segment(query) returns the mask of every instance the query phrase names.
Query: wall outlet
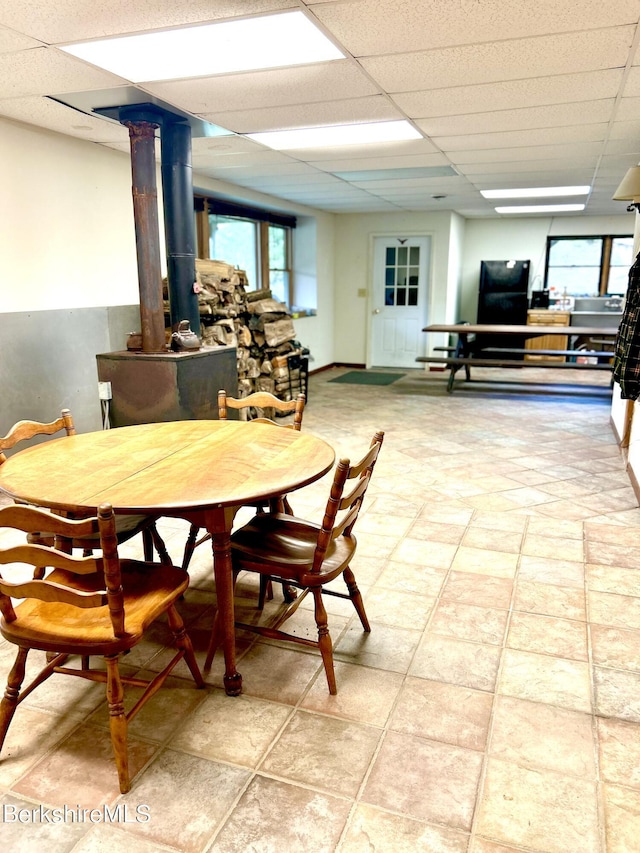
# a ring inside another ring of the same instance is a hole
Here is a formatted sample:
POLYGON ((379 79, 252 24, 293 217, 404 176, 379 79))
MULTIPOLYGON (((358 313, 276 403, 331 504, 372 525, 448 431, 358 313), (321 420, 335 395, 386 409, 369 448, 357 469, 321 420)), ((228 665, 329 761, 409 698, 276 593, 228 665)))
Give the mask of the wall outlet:
POLYGON ((98 382, 98 392, 100 400, 112 400, 112 395, 111 382, 98 382))

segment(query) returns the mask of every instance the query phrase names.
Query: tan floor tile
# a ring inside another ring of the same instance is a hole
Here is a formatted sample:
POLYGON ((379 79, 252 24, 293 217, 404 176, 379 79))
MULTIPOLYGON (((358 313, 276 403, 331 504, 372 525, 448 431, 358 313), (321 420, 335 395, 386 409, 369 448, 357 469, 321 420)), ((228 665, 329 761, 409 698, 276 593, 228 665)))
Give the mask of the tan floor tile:
POLYGON ((382 729, 353 722, 299 710, 291 718, 261 765, 261 772, 340 796, 355 798, 382 734, 382 729))
MULTIPOLYGON (((251 696, 293 705, 297 703, 316 674, 322 669, 322 678, 325 678, 321 660, 318 655, 301 652, 264 643, 258 643, 243 656, 238 663, 238 669, 243 677, 243 693, 251 696)), ((213 664, 217 666, 216 673, 215 686, 222 687, 223 664, 216 658, 213 664)))
POLYGON ((500 842, 553 853, 600 853, 597 800, 595 782, 562 775, 548 771, 532 770, 494 758, 489 760, 483 800, 480 807, 476 830, 479 835, 489 837, 500 842))
POLYGON ((493 695, 450 684, 409 677, 400 692, 397 703, 389 723, 389 728, 395 731, 418 736, 480 751, 484 750, 487 736, 493 702, 493 695))
POLYGON ((501 695, 496 697, 490 752, 498 758, 531 769, 545 769, 589 779, 596 778, 594 739, 591 715, 541 703, 501 695))
POLYGON ((588 541, 586 545, 586 553, 587 561, 591 563, 598 564, 636 569, 640 568, 640 548, 606 542, 588 541))
POLYGON ((508 553, 497 551, 460 546, 451 565, 452 571, 481 574, 510 579, 514 577, 517 567, 518 555, 514 553, 508 553))
POLYGON ((24 705, 17 708, 4 742, 0 764, 0 787, 10 788, 30 767, 42 757, 57 743, 65 738, 70 731, 81 722, 83 716, 75 716, 72 711, 64 715, 50 714, 24 705))
POLYGON ((590 628, 593 660, 595 664, 620 669, 625 669, 640 672, 640 631, 625 630, 620 628, 612 628, 596 624, 592 624, 590 628))
MULTIPOLYGON (((95 824, 74 848, 74 853, 103 853, 107 851, 111 853, 157 853, 158 849, 157 844, 135 836, 119 827, 117 828, 110 824, 95 824)), ((127 816, 129 820, 135 820, 130 811, 127 816)), ((141 816, 147 814, 141 812, 141 816)))
MULTIPOLYGON (((468 853, 521 853, 522 848, 517 848, 495 843, 486 839, 476 837, 472 840, 468 853)), ((527 853, 543 853, 542 851, 531 848, 527 848, 527 853)))
POLYGON ((505 609, 509 607, 514 582, 510 579, 464 572, 456 572, 452 571, 443 589, 442 597, 448 599, 475 605, 505 609))
POLYGON ((486 643, 494 645, 501 645, 503 640, 509 611, 460 603, 444 599, 436 606, 429 628, 430 632, 446 636, 450 636, 481 643, 486 643))
MULTIPOLYGON (((128 729, 130 736, 161 742, 169 737, 180 727, 184 720, 206 697, 205 692, 196 688, 195 683, 176 678, 169 677, 162 687, 144 706, 131 722, 128 729)), ((89 719, 92 725, 97 725, 109 729, 109 714, 106 701, 89 719)), ((130 688, 125 688, 125 710, 129 711, 144 692, 141 688, 130 688)), ((142 671, 137 675, 149 682, 154 676, 153 672, 142 671)))
POLYGON ((614 719, 597 718, 597 726, 601 774, 604 780, 616 784, 640 789, 640 724, 614 719))
POLYGON ((584 591, 573 587, 563 587, 555 584, 541 583, 524 579, 518 579, 513 604, 515 610, 568 619, 581 620, 586 621, 585 595, 584 591))
POLYGON ((342 853, 368 853, 373 850, 380 851, 393 851, 393 853, 467 853, 468 834, 381 811, 365 804, 357 806, 340 849, 342 853))
MULTIPOLYGON (((49 853, 65 853, 72 849, 87 849, 75 847, 76 842, 83 844, 82 838, 90 832, 91 823, 73 822, 70 817, 65 823, 59 818, 65 816, 62 811, 56 823, 54 814, 51 810, 24 799, 7 794, 0 797, 0 808, 3 850, 27 852, 32 851, 45 850, 49 853)), ((75 810, 75 804, 69 808, 75 810)))
POLYGON ((438 569, 449 569, 457 550, 456 545, 428 540, 406 537, 398 545, 391 555, 393 561, 412 565, 425 566, 438 569))
POLYGON ((595 691, 595 710, 598 715, 606 717, 615 717, 640 723, 640 674, 594 666, 593 672, 595 691))
POLYGON ((430 821, 457 829, 470 830, 483 756, 477 752, 390 731, 386 737, 376 759, 362 796, 362 802, 421 820, 430 821))
POLYGON ((411 629, 424 629, 435 601, 435 595, 418 595, 375 586, 365 594, 363 593, 366 611, 369 621, 397 627, 411 629))
POLYGON ((279 781, 257 776, 252 781, 207 853, 245 853, 250 850, 279 851, 303 851, 312 850, 316 853, 332 853, 335 849, 351 808, 350 801, 279 781))
POLYGON ((591 712, 589 669, 586 663, 529 652, 506 649, 504 653, 503 665, 498 686, 499 693, 523 699, 529 699, 587 713, 591 712))
POLYGON ((447 576, 447 570, 404 564, 390 560, 376 582, 376 587, 382 587, 402 592, 434 597, 438 595, 447 576))
POLYGON ((640 836, 640 791, 606 784, 604 788, 606 837, 607 841, 607 853, 628 853, 637 849, 640 836))
POLYGON ((158 845, 165 845, 177 848, 185 853, 195 853, 202 850, 206 842, 220 825, 225 814, 251 777, 249 771, 166 749, 156 759, 129 794, 123 800, 132 804, 145 803, 148 807, 150 817, 149 821, 130 824, 128 830, 132 835, 141 837, 158 845))
POLYGON ((519 578, 536 582, 554 584, 582 589, 584 585, 584 567, 581 562, 561 559, 553 559, 524 555, 520 560, 519 578))
MULTIPOLYGON (((83 808, 94 808, 106 803, 111 804, 119 794, 118 777, 109 732, 86 725, 73 732, 71 736, 33 766, 12 788, 16 794, 59 807, 70 804, 79 805, 83 808)), ((129 766, 132 785, 136 784, 136 775, 157 751, 158 745, 137 740, 130 737, 128 741, 129 766)))
POLYGON ((591 621, 598 624, 629 629, 640 629, 640 597, 625 596, 620 594, 604 593, 596 591, 588 591, 588 600, 591 621))
POLYGON ((421 539, 430 541, 456 545, 459 544, 467 528, 466 525, 448 524, 433 522, 419 518, 412 525, 409 536, 413 539, 421 539))
POLYGON ((334 646, 334 659, 349 663, 395 672, 406 673, 422 636, 421 630, 401 628, 371 622, 371 632, 364 632, 359 621, 355 619, 334 646))
POLYGON ((394 515, 389 509, 383 514, 370 511, 361 513, 358 523, 358 534, 362 535, 371 533, 379 535, 388 535, 397 539, 405 535, 409 530, 413 524, 414 520, 412 517, 406 517, 394 515))
POLYGON ((543 519, 532 517, 529 521, 527 529, 528 535, 534 535, 546 537, 556 537, 583 541, 584 529, 587 523, 573 520, 556 519, 550 523, 548 519, 543 519))
POLYGON ((582 541, 574 539, 540 535, 527 533, 522 548, 522 553, 529 556, 568 560, 573 561, 582 561, 583 557, 583 545, 582 541))
POLYGON ((632 596, 640 596, 640 574, 638 570, 618 567, 600 566, 588 563, 586 567, 588 589, 632 596))
POLYGON ((408 673, 417 677, 459 685, 487 691, 494 691, 500 658, 500 649, 495 646, 468 642, 427 634, 417 652, 408 673))
POLYGON ((376 726, 385 726, 403 682, 403 676, 398 673, 384 671, 345 663, 335 662, 335 670, 338 693, 332 696, 328 692, 324 673, 318 676, 309 691, 301 702, 301 706, 308 710, 341 717, 376 726))
POLYGON ((424 521, 431 523, 446 525, 455 525, 466 527, 470 521, 473 515, 473 510, 461 502, 452 501, 444 505, 427 504, 418 517, 417 522, 424 521))
POLYGON ((552 617, 518 612, 514 612, 510 623, 506 645, 510 648, 556 656, 569 659, 586 661, 588 657, 587 650, 587 635, 585 623, 552 617))
POLYGON ((180 731, 171 743, 173 749, 187 751, 203 757, 255 768, 292 712, 291 707, 264 701, 250 696, 228 697, 220 690, 210 690, 203 702, 187 719, 180 731))
POLYGON ((519 532, 512 532, 499 529, 489 529, 471 524, 464 536, 462 543, 464 547, 497 551, 516 554, 519 552, 522 540, 522 534, 519 532))

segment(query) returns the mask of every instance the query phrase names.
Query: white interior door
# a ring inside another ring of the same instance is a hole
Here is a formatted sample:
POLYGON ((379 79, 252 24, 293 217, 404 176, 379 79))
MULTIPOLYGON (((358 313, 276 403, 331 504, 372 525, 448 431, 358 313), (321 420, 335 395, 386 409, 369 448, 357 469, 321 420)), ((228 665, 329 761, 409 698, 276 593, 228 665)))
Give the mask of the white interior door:
POLYGON ((415 359, 426 352, 426 335, 421 331, 427 323, 427 287, 429 263, 430 237, 380 237, 374 239, 374 257, 372 299, 373 311, 370 342, 370 362, 372 366, 387 367, 417 367, 415 359))

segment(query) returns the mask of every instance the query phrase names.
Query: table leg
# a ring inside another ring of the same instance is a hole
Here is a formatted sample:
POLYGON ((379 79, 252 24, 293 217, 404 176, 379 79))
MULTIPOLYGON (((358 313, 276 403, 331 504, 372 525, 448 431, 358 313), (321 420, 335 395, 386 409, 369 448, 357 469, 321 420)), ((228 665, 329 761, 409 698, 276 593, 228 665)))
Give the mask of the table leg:
POLYGON ((242 676, 236 671, 233 584, 230 542, 230 533, 235 510, 227 508, 220 508, 207 513, 207 529, 211 533, 218 613, 218 628, 224 654, 225 666, 224 683, 226 695, 235 696, 240 695, 242 688, 242 676))

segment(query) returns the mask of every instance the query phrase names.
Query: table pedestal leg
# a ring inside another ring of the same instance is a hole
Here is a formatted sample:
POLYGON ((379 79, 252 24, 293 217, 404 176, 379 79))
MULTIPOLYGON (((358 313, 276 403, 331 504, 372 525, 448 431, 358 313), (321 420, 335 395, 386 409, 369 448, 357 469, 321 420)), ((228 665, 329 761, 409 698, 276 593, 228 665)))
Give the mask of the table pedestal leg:
POLYGON ((222 508, 212 512, 208 520, 207 528, 212 535, 212 547, 218 611, 218 626, 224 654, 225 666, 224 684, 227 695, 233 696, 240 695, 242 688, 242 676, 236 671, 235 650, 235 633, 232 567, 230 544, 230 530, 235 512, 222 508))

